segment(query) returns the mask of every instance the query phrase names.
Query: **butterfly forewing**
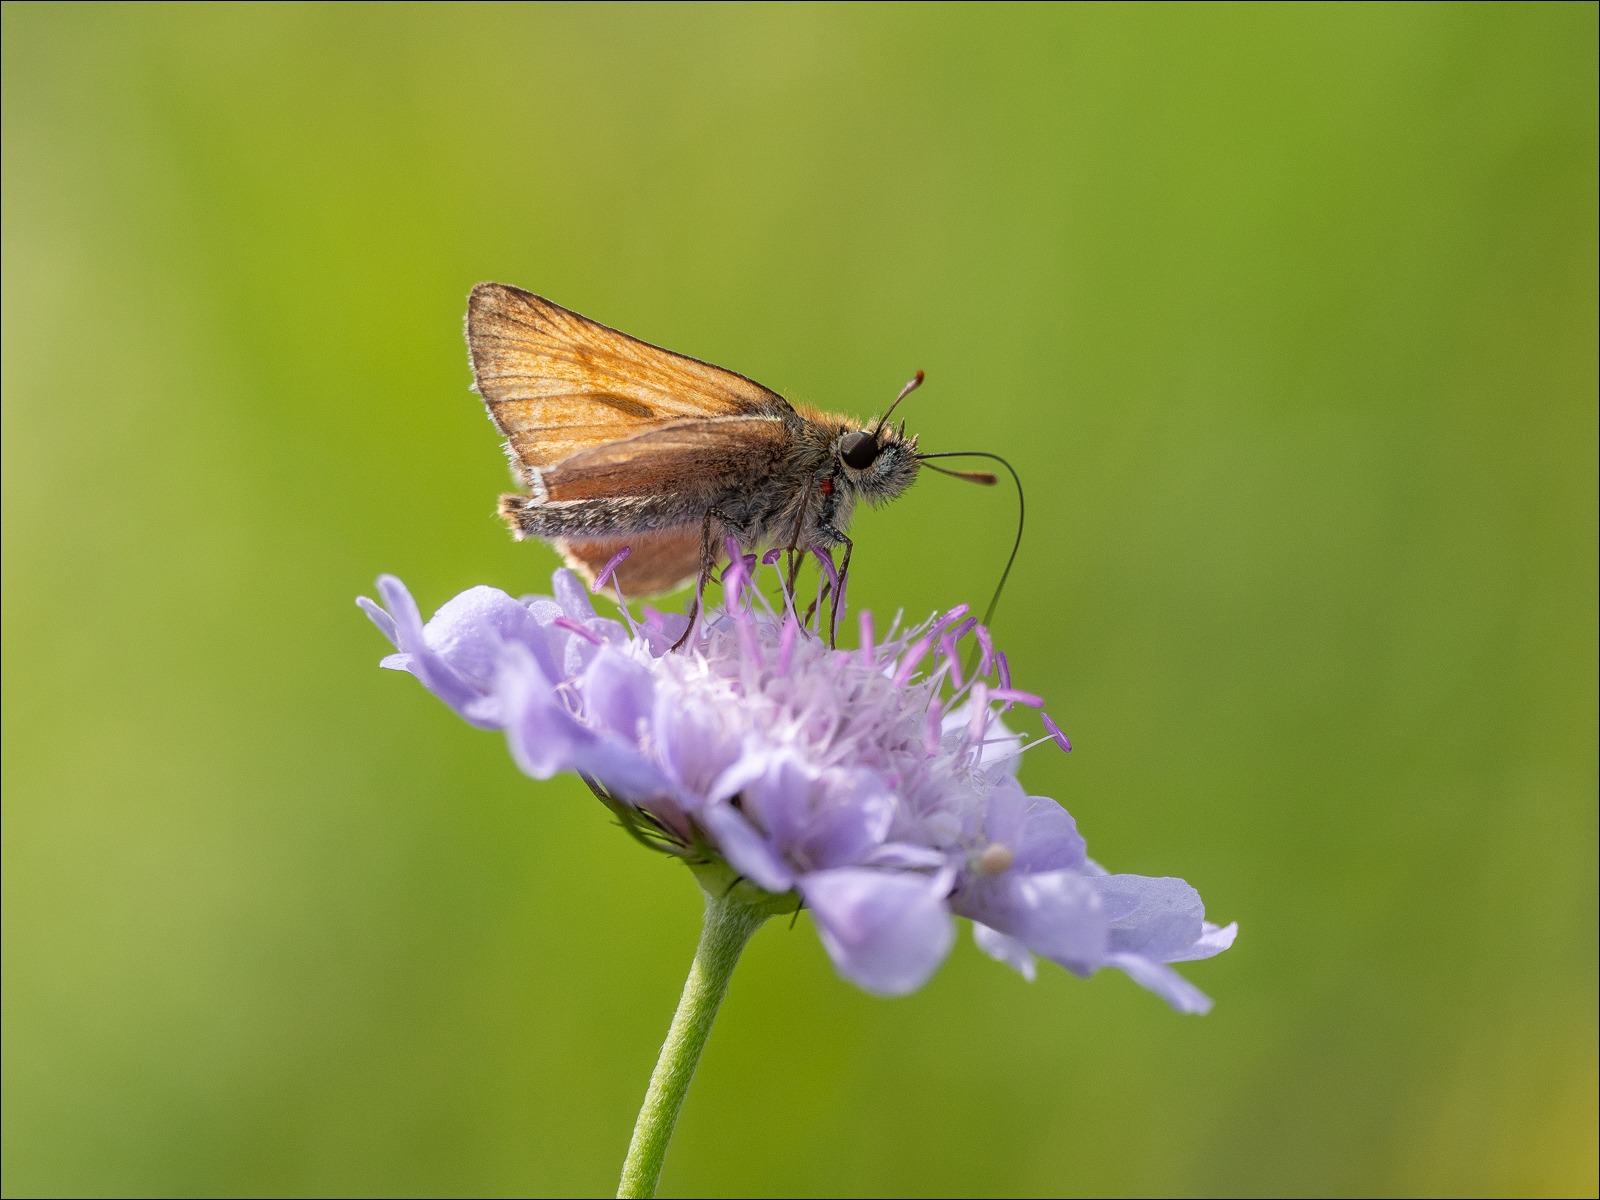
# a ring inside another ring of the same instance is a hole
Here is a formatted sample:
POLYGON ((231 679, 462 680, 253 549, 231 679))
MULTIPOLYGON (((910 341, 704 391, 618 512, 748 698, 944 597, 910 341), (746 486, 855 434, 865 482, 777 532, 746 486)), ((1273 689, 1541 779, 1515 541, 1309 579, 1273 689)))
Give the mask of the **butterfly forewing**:
POLYGON ((789 408, 779 395, 736 373, 644 343, 523 290, 503 284, 485 283, 474 288, 469 299, 467 335, 477 387, 516 460, 525 468, 546 468, 580 451, 630 437, 662 423, 694 418, 779 415, 789 408))

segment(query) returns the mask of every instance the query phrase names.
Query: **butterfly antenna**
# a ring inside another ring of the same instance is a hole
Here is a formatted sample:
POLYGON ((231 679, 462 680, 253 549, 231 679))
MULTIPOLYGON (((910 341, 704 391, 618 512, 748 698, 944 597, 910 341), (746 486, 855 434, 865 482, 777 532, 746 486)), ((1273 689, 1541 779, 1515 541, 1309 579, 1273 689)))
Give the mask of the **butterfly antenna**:
POLYGON ((895 408, 902 400, 921 385, 925 379, 923 370, 918 370, 913 378, 904 385, 894 401, 874 429, 873 436, 875 440, 884 427, 895 408))
MULTIPOLYGON (((1019 505, 1018 529, 1011 553, 998 585, 990 602, 981 623, 987 627, 993 615, 1019 551, 1024 526, 1025 508, 1023 489, 1016 471, 1006 460, 995 454, 984 452, 946 452, 916 456, 921 460, 956 457, 984 457, 1000 463, 1011 475, 1017 488, 1019 505)), ((930 465, 930 469, 958 478, 990 486, 997 482, 997 476, 987 472, 957 472, 930 465)))

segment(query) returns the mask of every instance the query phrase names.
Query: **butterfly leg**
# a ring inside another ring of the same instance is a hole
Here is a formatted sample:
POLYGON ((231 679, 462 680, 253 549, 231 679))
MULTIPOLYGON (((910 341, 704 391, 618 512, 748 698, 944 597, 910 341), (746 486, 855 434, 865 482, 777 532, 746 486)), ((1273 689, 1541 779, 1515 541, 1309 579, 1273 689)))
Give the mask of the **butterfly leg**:
POLYGON ((849 567, 854 543, 841 531, 829 525, 823 524, 819 531, 845 546, 844 555, 838 571, 838 583, 833 594, 830 611, 830 624, 829 643, 830 649, 834 648, 841 607, 844 603, 849 567))
POLYGON ((702 526, 701 547, 701 566, 695 589, 695 594, 689 612, 689 623, 684 632, 668 652, 677 651, 687 644, 703 605, 704 590, 716 565, 716 550, 712 535, 713 518, 736 536, 740 533, 740 526, 721 510, 712 507, 706 511, 702 526))
POLYGON ((670 649, 668 653, 678 651, 686 645, 694 629, 702 605, 704 590, 716 561, 711 541, 711 528, 714 510, 708 509, 703 520, 701 542, 701 565, 695 588, 695 594, 688 613, 689 621, 683 633, 670 649))
POLYGON ((809 610, 806 619, 800 619, 797 604, 797 579, 799 571, 805 560, 805 553, 800 544, 804 539, 804 530, 810 507, 812 489, 809 484, 801 502, 797 508, 787 547, 788 561, 788 580, 787 597, 790 609, 794 612, 803 633, 809 617, 809 610))

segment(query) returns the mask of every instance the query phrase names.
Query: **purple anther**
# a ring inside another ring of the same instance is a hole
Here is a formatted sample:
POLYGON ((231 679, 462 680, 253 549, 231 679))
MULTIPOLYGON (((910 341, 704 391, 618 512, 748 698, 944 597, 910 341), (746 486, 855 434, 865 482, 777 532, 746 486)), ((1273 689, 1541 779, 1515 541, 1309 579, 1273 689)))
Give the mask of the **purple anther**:
POLYGON ((950 637, 952 644, 958 642, 968 632, 977 625, 977 621, 975 617, 971 617, 964 621, 950 632, 950 637))
POLYGON ((789 663, 800 627, 794 612, 790 611, 786 616, 780 639, 777 667, 777 674, 780 678, 787 676, 789 663))
POLYGON ((950 668, 949 674, 953 688, 959 691, 963 686, 964 682, 958 653, 955 647, 954 640, 946 633, 939 640, 939 649, 941 654, 945 656, 950 668))
POLYGON ((870 610, 862 610, 859 615, 860 649, 863 661, 870 664, 873 659, 875 651, 873 618, 870 610))
POLYGON ((997 651, 995 655, 999 681, 1001 688, 1010 689, 1010 672, 1007 657, 1004 652, 997 651))
POLYGON ((739 607, 739 600, 745 577, 742 557, 734 557, 723 570, 721 582, 728 605, 739 607))
POLYGON ((763 565, 769 566, 778 562, 782 555, 783 551, 779 548, 773 548, 768 551, 762 556, 761 561, 763 565))
POLYGON ((810 550, 818 559, 833 586, 837 590, 838 580, 838 575, 830 553, 820 548, 813 546, 810 550))
POLYGON ((578 622, 564 615, 555 617, 551 624, 566 629, 582 637, 596 646, 604 644, 602 638, 578 622))
POLYGON ((898 688, 904 686, 915 672, 921 661, 933 646, 933 637, 925 636, 913 645, 901 658, 893 679, 894 686, 898 688))
POLYGON ((608 560, 604 567, 596 577, 592 586, 592 592, 598 593, 606 584, 614 572, 632 553, 632 546, 624 546, 608 560))
POLYGON ((975 633, 981 648, 981 656, 977 671, 978 676, 986 676, 990 673, 994 658, 994 650, 991 637, 986 627, 980 624, 976 626, 975 633))
POLYGON ((1070 752, 1072 748, 1070 741, 1067 737, 1047 714, 1041 712, 1041 720, 1046 730, 1054 741, 1066 752, 1070 752))
POLYGON ((990 699, 1009 703, 1019 703, 1029 707, 1038 708, 1042 706, 1042 699, 1036 695, 1018 690, 1007 688, 996 688, 990 694, 990 699))
POLYGON ((936 638, 951 625, 958 621, 967 613, 969 606, 965 604, 958 604, 938 620, 929 633, 936 638))
POLYGON ((969 735, 973 741, 981 741, 989 718, 989 689, 985 683, 979 682, 974 684, 969 704, 971 711, 969 722, 969 735))
POLYGON ((737 635, 743 656, 759 670, 764 664, 759 637, 756 630, 756 625, 748 607, 740 606, 734 613, 737 630, 737 635))

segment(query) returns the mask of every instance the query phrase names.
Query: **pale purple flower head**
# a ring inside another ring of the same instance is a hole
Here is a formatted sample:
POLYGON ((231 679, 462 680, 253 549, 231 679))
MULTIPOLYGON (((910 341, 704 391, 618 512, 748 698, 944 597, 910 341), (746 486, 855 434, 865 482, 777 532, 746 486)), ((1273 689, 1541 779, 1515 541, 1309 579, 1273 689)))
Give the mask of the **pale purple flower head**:
MULTIPOLYGON (((964 606, 875 640, 870 613, 860 614, 860 649, 832 650, 816 626, 803 628, 791 604, 774 610, 757 586, 764 562, 735 555, 724 575, 725 605, 697 624, 683 649, 668 652, 687 627, 686 617, 646 609, 644 622, 601 618, 571 571, 555 572, 552 596, 512 597, 494 588, 475 586, 446 603, 426 625, 405 586, 389 575, 377 581, 386 609, 363 597, 359 603, 397 649, 381 665, 410 672, 471 725, 504 731, 515 763, 533 778, 578 772, 640 841, 698 864, 719 859, 755 886, 808 907, 838 973, 870 992, 895 996, 920 988, 947 955, 954 939, 953 913, 971 918, 977 945, 1032 980, 1037 954, 1086 977, 1104 965, 1119 968, 1183 1012, 1205 1012, 1211 1001, 1165 964, 1212 956, 1231 945, 1237 928, 1209 924, 1197 892, 1178 879, 1109 874, 1088 858, 1072 817, 1051 798, 1027 796, 1014 776, 1023 746, 1001 717, 1013 704, 1039 706, 1038 698, 1011 688, 1009 664, 964 606), (977 676, 965 680, 956 647, 970 633, 978 643, 977 676)), ((1066 737, 1046 716, 1047 740, 1070 750, 1066 737)))

